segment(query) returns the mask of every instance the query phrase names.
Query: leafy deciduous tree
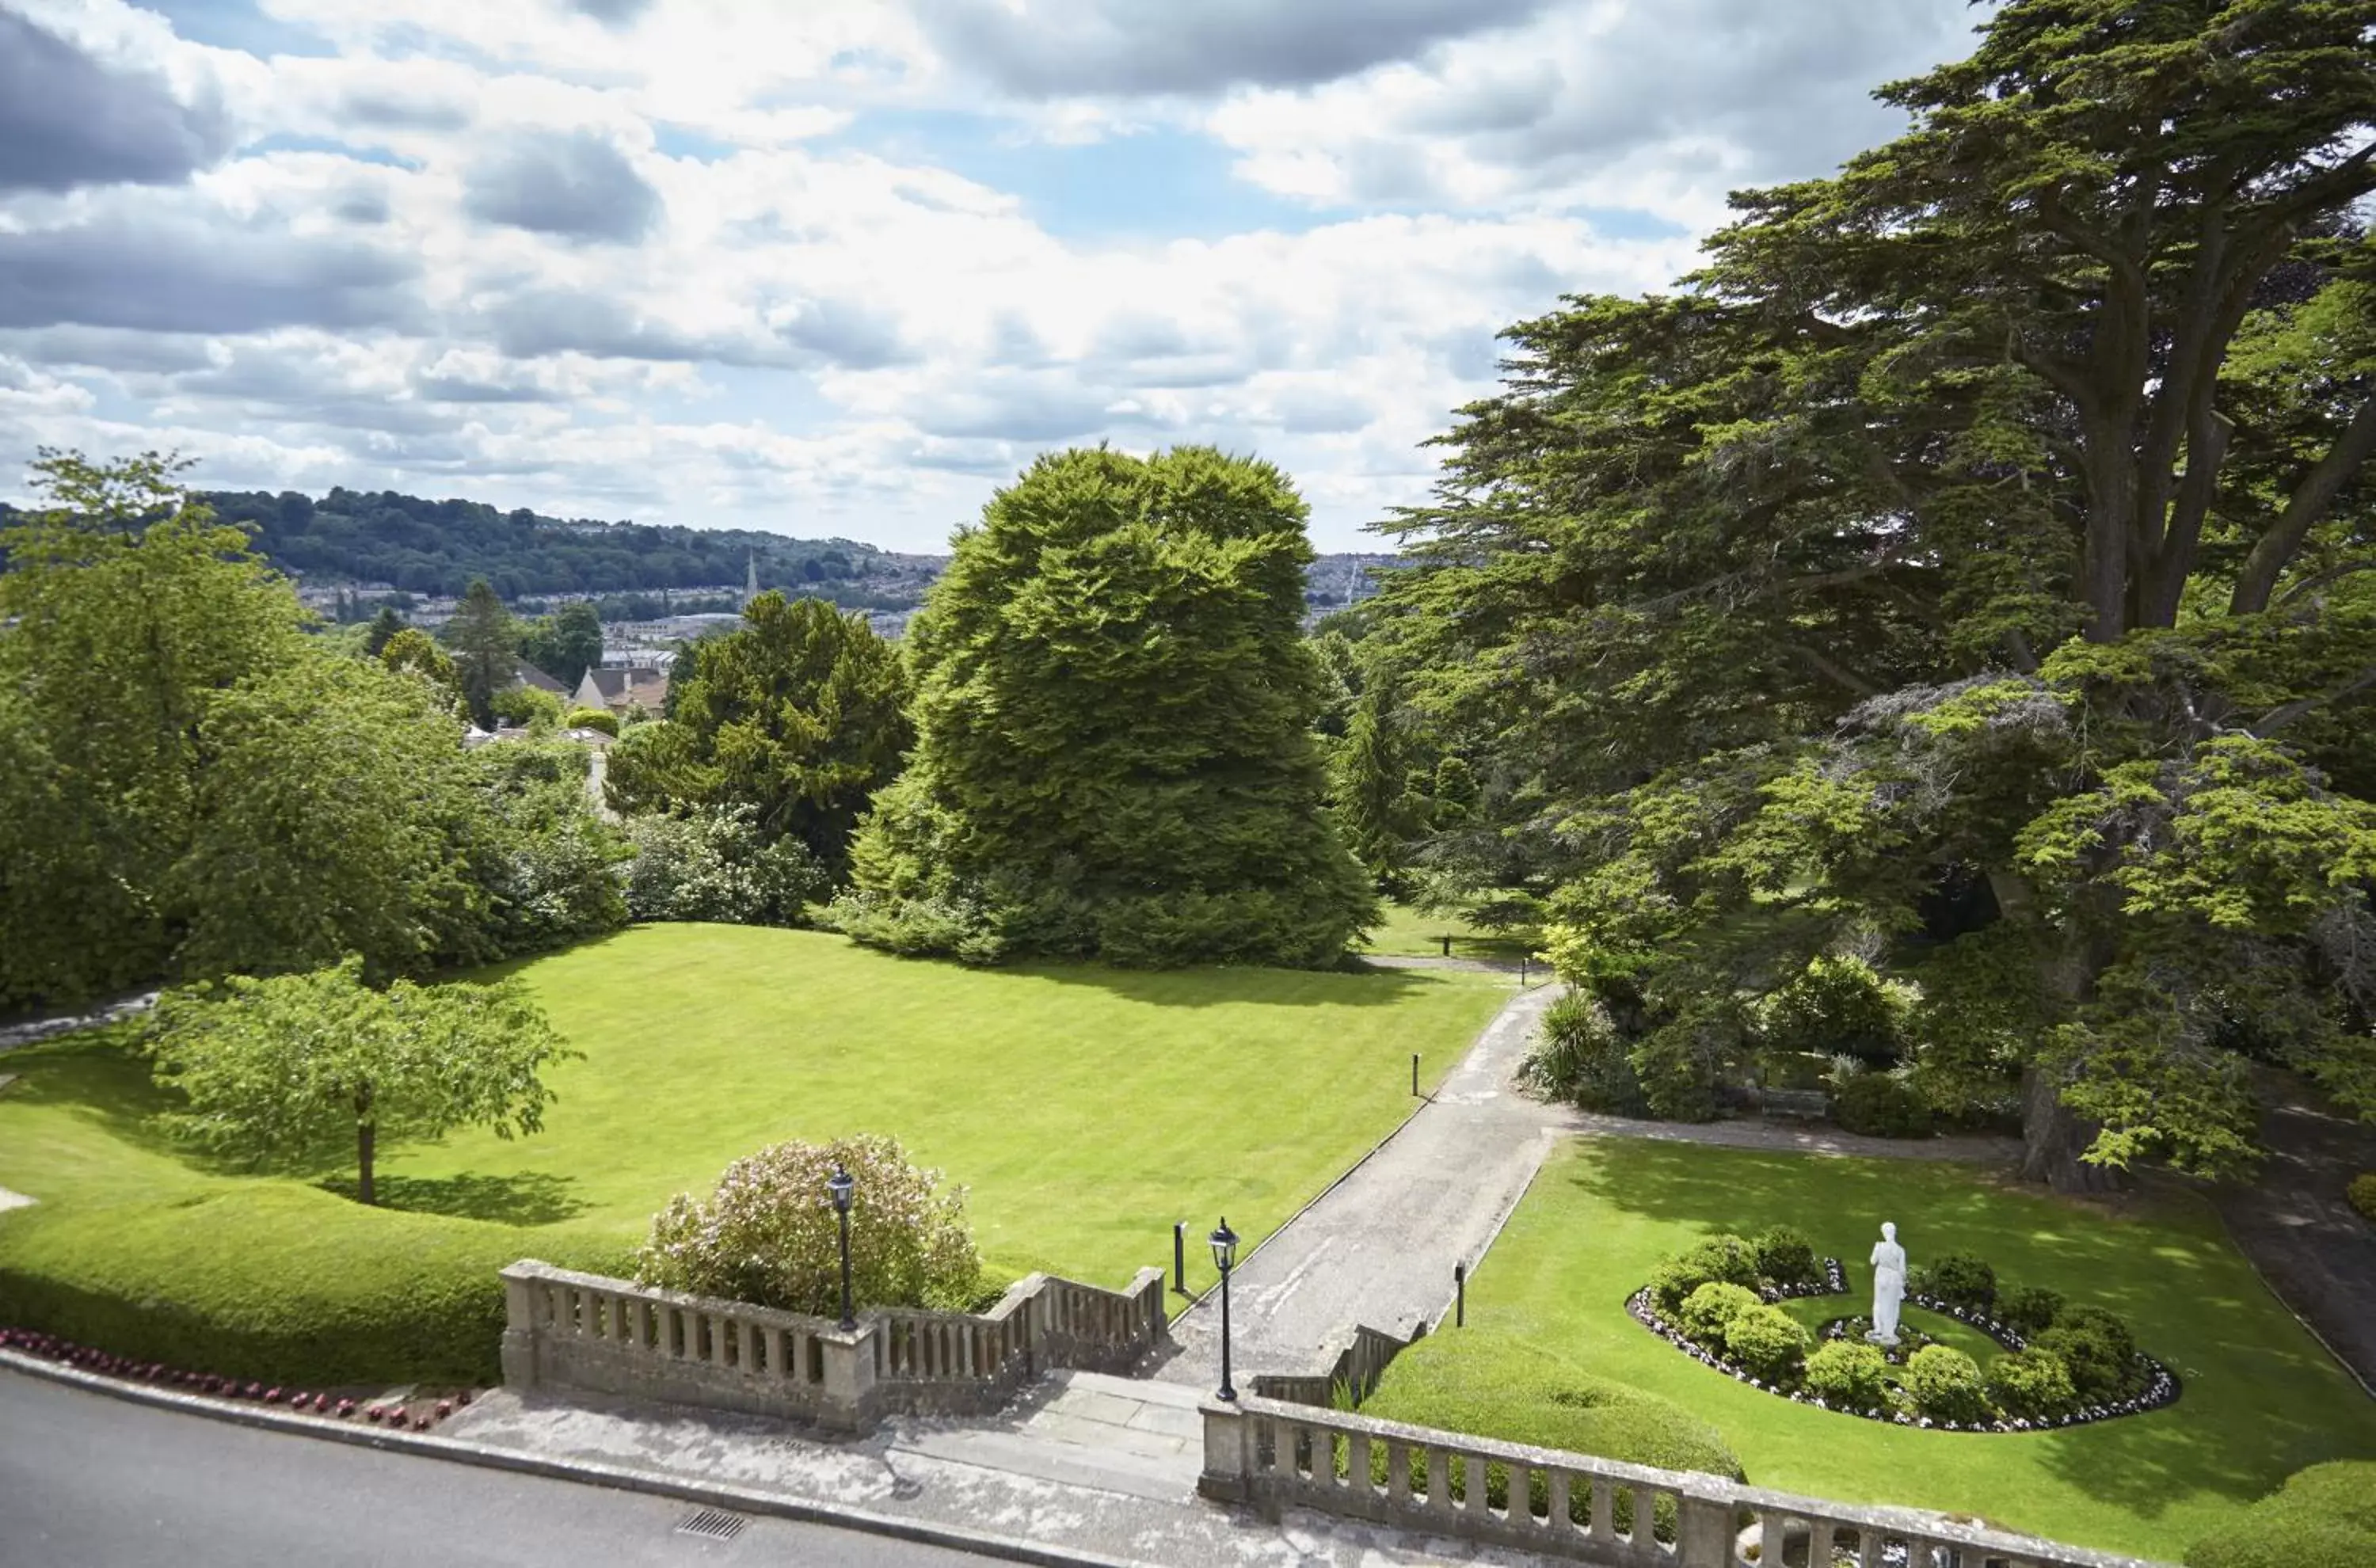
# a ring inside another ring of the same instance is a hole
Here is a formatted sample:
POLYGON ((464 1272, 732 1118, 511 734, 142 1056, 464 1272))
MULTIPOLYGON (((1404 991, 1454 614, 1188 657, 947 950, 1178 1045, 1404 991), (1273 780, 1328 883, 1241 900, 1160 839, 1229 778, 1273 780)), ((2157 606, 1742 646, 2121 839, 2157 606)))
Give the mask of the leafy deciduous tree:
POLYGON ((360 1201, 374 1203, 374 1161, 381 1140, 436 1136, 461 1125, 484 1125, 504 1138, 537 1133, 552 1097, 539 1075, 552 1064, 580 1055, 563 1044, 518 983, 422 987, 401 980, 381 992, 362 983, 360 961, 350 959, 331 968, 260 980, 242 978, 165 993, 148 1025, 148 1048, 160 1083, 181 1093, 187 1106, 162 1117, 172 1133, 244 1164, 319 1170, 350 1157, 356 1160, 360 1201))
POLYGON ((1311 651, 1301 636, 1305 506, 1274 467, 1188 446, 1142 460, 1100 448, 1045 457, 987 505, 981 525, 958 534, 953 564, 909 630, 918 683, 919 742, 908 773, 882 795, 853 847, 855 893, 836 906, 844 931, 900 950, 954 952, 976 961, 1025 953, 1095 955, 1130 965, 1238 961, 1326 966, 1375 911, 1374 894, 1324 815, 1325 767, 1311 729, 1322 700, 1311 651))

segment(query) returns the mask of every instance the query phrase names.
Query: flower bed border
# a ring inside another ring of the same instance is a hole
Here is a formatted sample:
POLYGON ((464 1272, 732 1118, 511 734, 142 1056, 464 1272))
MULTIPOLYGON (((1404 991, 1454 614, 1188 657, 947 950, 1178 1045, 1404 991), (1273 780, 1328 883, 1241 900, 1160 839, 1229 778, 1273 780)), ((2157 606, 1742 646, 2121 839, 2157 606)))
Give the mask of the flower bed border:
MULTIPOLYGON (((2145 1392, 2129 1399, 2082 1407, 2063 1416, 1972 1422, 1940 1421, 1901 1411, 1875 1411, 1832 1406, 1818 1396, 1769 1384, 1693 1337, 1686 1329, 1664 1317, 1655 1304, 1651 1288, 1645 1285, 1626 1300, 1626 1311, 1638 1324, 1697 1361, 1763 1392, 1834 1413, 1908 1428, 1969 1432, 2023 1432, 2067 1428, 2150 1412, 2175 1403, 2183 1388, 2177 1372, 2142 1351, 2136 1358, 2149 1376, 2145 1392)), ((2015 1352, 2027 1348, 2025 1336, 1988 1315, 1921 1292, 1908 1292, 1905 1300, 1913 1305, 1954 1318, 2015 1352)), ((1764 1303, 1847 1293, 1845 1273, 1838 1259, 1824 1258, 1824 1283, 1757 1289, 1764 1303)), ((1821 1331, 1823 1340, 1845 1340, 1848 1324, 1867 1321, 1858 1316, 1827 1321, 1821 1331)))
POLYGON ((220 1399, 251 1401, 282 1408, 296 1414, 343 1420, 361 1414, 368 1422, 392 1430, 430 1431, 435 1424, 472 1401, 472 1393, 466 1389, 440 1399, 362 1398, 193 1372, 105 1351, 43 1332, 0 1326, 0 1348, 126 1383, 144 1383, 220 1399))

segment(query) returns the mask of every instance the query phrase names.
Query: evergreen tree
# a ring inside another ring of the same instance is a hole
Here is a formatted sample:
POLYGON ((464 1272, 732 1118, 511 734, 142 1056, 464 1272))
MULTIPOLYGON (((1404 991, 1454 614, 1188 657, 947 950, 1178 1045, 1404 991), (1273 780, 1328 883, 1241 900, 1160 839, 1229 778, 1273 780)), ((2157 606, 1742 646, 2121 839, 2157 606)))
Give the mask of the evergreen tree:
POLYGON ((444 633, 444 640, 453 655, 459 689, 474 723, 491 730, 496 721, 492 704, 495 694, 516 679, 519 642, 519 627, 485 579, 473 580, 444 633))
POLYGON ((1029 952, 1092 956, 1135 966, 1230 961, 1318 966, 1334 963, 1376 909, 1368 881, 1325 820, 1324 764, 1312 731, 1322 702, 1317 669, 1299 629, 1308 546, 1303 503, 1272 466, 1186 446, 1143 461, 1101 448, 1046 456, 986 506, 980 526, 959 533, 951 567, 911 627, 920 734, 908 774, 880 796, 852 850, 856 892, 837 906, 843 930, 897 950, 951 952, 978 962, 1029 952))
POLYGON ((369 657, 378 658, 391 638, 406 628, 406 624, 392 608, 383 605, 371 623, 362 647, 369 657))
POLYGON ((1431 845, 1430 860, 1550 895, 1554 957, 1600 995, 1652 1099, 1698 1100, 1743 1044, 1741 998, 1783 988, 1826 953, 1877 951, 1919 980, 1915 1083, 1957 1110, 2019 1098, 2033 1177, 2082 1188, 2140 1158, 2228 1171, 2252 1156, 2251 1054, 2303 1068, 2347 1105, 2376 1115, 2376 324, 2367 280, 2376 255, 2351 212, 2376 185, 2376 6, 2288 0, 2014 0, 1996 11, 1973 58, 1883 89, 1915 125, 1832 178, 1742 195, 1705 272, 1670 298, 1583 298, 1517 327, 1508 391, 1462 411, 1439 503, 1402 519, 1425 567, 1391 583, 1381 612, 1434 721, 1481 768, 1470 826, 1431 845))
POLYGON ((847 865, 850 835, 872 796, 896 776, 913 737, 908 678, 897 650, 874 633, 863 616, 811 598, 791 601, 771 589, 751 600, 736 631, 695 643, 681 656, 672 675, 668 721, 636 729, 611 754, 606 781, 612 805, 629 814, 688 807, 748 808, 762 843, 796 838, 836 873, 847 865))

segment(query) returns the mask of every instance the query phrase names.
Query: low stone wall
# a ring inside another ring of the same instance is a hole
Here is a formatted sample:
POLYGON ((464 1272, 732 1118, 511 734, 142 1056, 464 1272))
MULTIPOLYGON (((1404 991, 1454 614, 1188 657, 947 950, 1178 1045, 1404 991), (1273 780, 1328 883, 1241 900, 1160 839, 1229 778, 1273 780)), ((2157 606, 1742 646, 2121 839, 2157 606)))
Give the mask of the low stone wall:
POLYGON ((1017 1282, 990 1313, 979 1315, 906 1309, 869 1309, 847 1334, 833 1320, 670 1291, 524 1260, 505 1269, 506 1323, 501 1357, 507 1388, 585 1391, 794 1420, 841 1431, 865 1431, 889 1412, 973 1414, 997 1408, 1038 1373, 1059 1367, 1127 1372, 1163 1341, 1168 1328, 1161 1272, 1145 1268, 1123 1294, 1039 1274, 1017 1282))
POLYGON ((2138 1561, 1962 1525, 1932 1513, 1830 1503, 1769 1491, 1704 1474, 1667 1471, 1255 1397, 1203 1405, 1205 1455, 1198 1491, 1210 1499, 1251 1505, 1275 1519, 1286 1508, 1303 1508, 1437 1536, 1618 1568, 1741 1568, 1752 1545, 1759 1564, 1895 1564, 1907 1568, 2152 1568, 2138 1561))
POLYGON ((1333 1408, 1341 1395, 1358 1408, 1373 1391, 1394 1358, 1427 1333, 1427 1325, 1421 1322, 1408 1340, 1365 1325, 1359 1325, 1325 1372, 1315 1374, 1256 1374, 1252 1380, 1253 1392, 1262 1398, 1333 1408))

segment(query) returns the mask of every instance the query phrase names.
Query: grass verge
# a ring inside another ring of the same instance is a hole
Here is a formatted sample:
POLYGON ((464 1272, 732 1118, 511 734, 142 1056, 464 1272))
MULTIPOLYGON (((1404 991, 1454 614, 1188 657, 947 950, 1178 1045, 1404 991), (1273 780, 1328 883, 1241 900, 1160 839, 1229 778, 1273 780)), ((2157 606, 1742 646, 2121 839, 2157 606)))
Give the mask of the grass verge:
MULTIPOLYGON (((1078 966, 987 971, 893 958, 821 933, 671 924, 638 928, 518 967, 558 1028, 588 1057, 557 1069, 544 1134, 508 1143, 477 1132, 383 1152, 381 1209, 342 1196, 350 1170, 308 1181, 228 1173, 161 1141, 147 1119, 164 1104, 142 1064, 111 1039, 80 1036, 9 1055, 19 1081, 0 1098, 0 1183, 40 1200, 0 1216, 0 1319, 129 1354, 244 1377, 317 1384, 491 1378, 502 1312, 496 1269, 521 1256, 616 1270, 672 1193, 707 1190, 728 1161, 773 1141, 879 1131, 971 1190, 968 1210, 986 1265, 1000 1281, 1037 1268, 1117 1286, 1140 1265, 1168 1265, 1173 1219, 1200 1235, 1223 1213, 1251 1245, 1390 1130, 1409 1109, 1408 1051, 1420 1048, 1439 1079, 1508 990, 1494 977, 1432 973, 1323 974, 1247 968, 1137 974, 1078 966)), ((1208 1252, 1190 1249, 1192 1289, 1211 1272, 1208 1252)))
POLYGON ((2183 1193, 2140 1200, 2112 1216, 1998 1184, 1973 1167, 1950 1163, 1811 1158, 1627 1139, 1584 1139, 1552 1158, 1468 1286, 1469 1331, 1448 1330, 1423 1342, 1435 1360, 1391 1368, 1369 1410, 1521 1441, 1550 1441, 1562 1420, 1559 1365, 1534 1349, 1674 1403, 1712 1425, 1758 1485, 1827 1498, 1936 1509, 2071 1542, 2170 1560, 2299 1468, 2323 1460, 2376 1457, 2376 1408, 2262 1286, 2204 1204, 2183 1193), (1632 1322, 1622 1305, 1662 1257, 1707 1234, 1793 1224, 1849 1265, 1852 1295, 1799 1304, 1809 1321, 1860 1309, 1871 1285, 1863 1261, 1881 1220, 1895 1220, 1914 1260, 1953 1250, 1988 1257, 2002 1281, 2044 1285, 2123 1314, 2144 1348, 2180 1372, 2186 1393, 2165 1411, 2042 1433, 1982 1434, 1912 1431, 1787 1402, 1694 1363, 1632 1322), (1497 1389, 1490 1402, 1436 1396, 1432 1389, 1497 1389))

